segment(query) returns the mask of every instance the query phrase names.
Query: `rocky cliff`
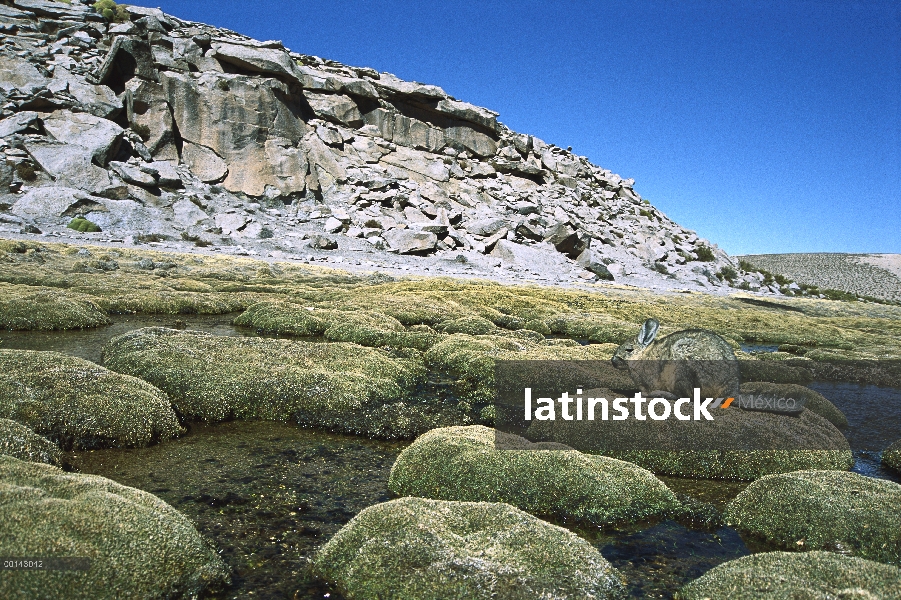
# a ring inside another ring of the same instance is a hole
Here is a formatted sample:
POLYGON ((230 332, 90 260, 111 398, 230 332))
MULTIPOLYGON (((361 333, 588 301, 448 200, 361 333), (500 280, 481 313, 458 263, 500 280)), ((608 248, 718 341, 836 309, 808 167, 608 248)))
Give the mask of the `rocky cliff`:
POLYGON ((337 261, 368 266, 403 266, 450 273, 509 274, 550 282, 606 280, 643 285, 703 288, 726 286, 733 262, 724 252, 667 218, 634 191, 633 182, 590 163, 586 158, 503 126, 495 112, 455 99, 436 86, 400 80, 393 75, 291 52, 278 41, 260 42, 227 30, 177 19, 154 8, 126 7, 128 18, 111 21, 80 1, 4 0, 0 5, 0 151, 0 226, 10 234, 78 237, 114 243, 194 244, 219 251, 337 261), (82 234, 66 227, 78 216, 94 224, 82 234))

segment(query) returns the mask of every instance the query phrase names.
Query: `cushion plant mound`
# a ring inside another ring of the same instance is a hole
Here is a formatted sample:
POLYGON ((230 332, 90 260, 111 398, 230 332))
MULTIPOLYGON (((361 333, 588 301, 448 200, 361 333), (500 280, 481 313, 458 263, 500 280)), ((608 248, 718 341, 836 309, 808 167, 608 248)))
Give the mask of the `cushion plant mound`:
MULTIPOLYGON (((617 383, 623 383, 631 389, 633 385, 627 375, 608 364, 616 347, 608 344, 594 344, 582 346, 577 343, 562 345, 553 340, 530 339, 529 334, 540 336, 529 331, 507 332, 498 328, 497 335, 478 335, 454 334, 445 337, 425 353, 424 360, 430 368, 449 375, 455 379, 453 389, 460 398, 477 402, 492 402, 495 396, 495 360, 534 361, 596 361, 600 370, 613 377, 617 383)), ((613 381, 605 381, 609 385, 614 385, 613 381)))
POLYGON ((896 472, 901 473, 901 440, 898 440, 889 446, 882 454, 882 465, 896 472))
POLYGON ((384 435, 386 415, 403 412, 378 410, 383 406, 407 399, 424 377, 425 371, 417 352, 410 350, 396 354, 348 343, 317 343, 279 339, 226 337, 199 332, 157 328, 144 328, 113 338, 104 350, 105 364, 118 371, 143 378, 170 394, 178 411, 186 416, 213 422, 231 419, 266 419, 296 422, 369 435, 384 435), (369 414, 374 411, 380 415, 380 423, 369 420, 369 414))
POLYGON ((266 332, 288 334, 300 336, 312 336, 323 335, 328 328, 336 323, 349 322, 368 326, 375 329, 390 331, 404 331, 403 325, 392 317, 369 311, 344 311, 328 309, 289 302, 277 301, 266 301, 252 305, 234 321, 236 325, 251 326, 266 332))
POLYGON ((901 484, 841 471, 800 471, 761 478, 750 485, 729 504, 724 515, 726 521, 740 531, 766 540, 787 549, 799 550, 839 549, 860 557, 901 566, 901 484))
POLYGON ((201 537, 187 518, 157 497, 98 476, 67 473, 53 466, 18 460, 8 456, 0 456, 0 555, 7 557, 81 557, 90 559, 90 570, 6 570, 0 578, 0 598, 151 598, 194 597, 205 588, 225 584, 229 580, 228 570, 216 553, 201 537))
POLYGON ((583 454, 560 444, 533 444, 524 438, 481 426, 437 428, 423 435, 401 453, 393 466, 389 480, 389 491, 400 496, 418 496, 444 500, 506 502, 532 514, 581 519, 599 524, 637 521, 674 511, 680 504, 671 490, 651 473, 630 463, 606 457, 583 454))
POLYGON ((369 507, 355 517, 318 551, 314 558, 314 570, 324 579, 336 585, 349 600, 378 598, 412 600, 492 598, 505 599, 562 598, 581 599, 624 598, 623 578, 591 544, 567 530, 550 524, 506 504, 482 502, 453 502, 407 497, 369 507))
POLYGON ((482 317, 476 316, 468 316, 442 322, 436 326, 438 330, 448 334, 459 333, 470 335, 483 335, 495 332, 498 328, 495 323, 482 317))
POLYGON ((749 555, 720 565, 683 587, 677 598, 688 600, 727 598, 734 600, 762 600, 855 598, 901 599, 901 569, 869 560, 822 551, 811 551, 802 553, 772 552, 749 555))
POLYGON ((322 335, 328 340, 352 342, 365 346, 376 347, 414 348, 425 351, 441 338, 433 332, 406 331, 403 325, 394 318, 378 312, 355 310, 333 310, 280 301, 266 301, 252 305, 233 322, 237 325, 255 327, 258 331, 301 336, 315 336, 322 335))
POLYGON ((15 420, 58 443, 63 449, 83 449, 107 447, 141 447, 176 437, 184 432, 166 395, 153 386, 139 379, 114 372, 86 360, 55 352, 0 349, 0 417, 15 420))
POLYGON ((111 321, 91 296, 77 293, 24 285, 13 285, 0 283, 0 329, 17 330, 59 330, 88 328, 108 325, 111 321))
POLYGON ((781 398, 793 398, 806 401, 805 408, 820 415, 837 427, 842 428, 848 427, 848 421, 844 414, 827 399, 818 392, 797 384, 777 384, 765 382, 746 382, 741 385, 741 393, 758 395, 773 396, 781 398))
POLYGON ((67 226, 67 228, 82 232, 98 232, 102 229, 95 223, 81 217, 76 217, 71 220, 67 226))
POLYGON ((57 446, 48 440, 34 433, 30 428, 8 419, 0 419, 0 454, 8 455, 21 460, 45 463, 60 466, 61 452, 57 446))

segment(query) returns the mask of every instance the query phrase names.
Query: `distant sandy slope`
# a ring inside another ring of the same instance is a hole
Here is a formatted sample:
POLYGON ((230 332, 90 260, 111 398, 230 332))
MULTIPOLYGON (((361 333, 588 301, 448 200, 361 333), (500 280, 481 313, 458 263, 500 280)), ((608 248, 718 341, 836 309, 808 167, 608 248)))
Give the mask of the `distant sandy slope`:
POLYGON ((758 267, 776 274, 781 274, 800 283, 804 283, 826 289, 834 289, 896 301, 901 301, 901 254, 800 253, 798 254, 774 254, 750 255, 739 257, 758 267))
POLYGON ((864 255, 860 256, 860 260, 866 263, 883 268, 893 273, 901 279, 901 254, 875 254, 873 255, 864 255))

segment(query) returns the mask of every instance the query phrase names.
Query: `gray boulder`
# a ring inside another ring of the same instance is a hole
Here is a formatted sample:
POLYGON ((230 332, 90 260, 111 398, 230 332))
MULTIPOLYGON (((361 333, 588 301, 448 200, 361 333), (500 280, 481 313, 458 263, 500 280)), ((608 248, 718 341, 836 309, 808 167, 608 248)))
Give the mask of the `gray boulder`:
POLYGON ((128 191, 121 182, 114 182, 107 171, 93 163, 91 150, 80 145, 28 140, 23 144, 34 160, 54 181, 54 185, 75 188, 94 194, 117 197, 124 197, 128 191))
POLYGON ((144 40, 117 34, 104 60, 94 74, 89 77, 90 82, 113 85, 120 82, 125 81, 136 75, 142 79, 155 82, 159 80, 159 76, 155 66, 153 56, 149 44, 144 40))
POLYGON ((324 236, 318 235, 314 235, 310 237, 308 244, 311 248, 319 250, 333 250, 338 248, 338 243, 334 239, 324 236))
POLYGON ((24 111, 15 114, 0 121, 0 138, 19 133, 23 131, 36 122, 40 115, 36 112, 30 111, 24 111))
POLYGON ((497 143, 494 138, 471 127, 466 125, 458 125, 445 128, 444 132, 447 144, 461 150, 465 150, 479 157, 489 157, 494 156, 497 150, 497 143))
POLYGON ((156 172, 158 185, 162 187, 180 187, 182 184, 181 178, 177 171, 172 161, 164 160, 157 160, 144 166, 156 172))
POLYGON ((527 268, 535 271, 551 273, 558 273, 569 269, 565 259, 550 246, 527 246, 501 238, 489 255, 500 259, 505 264, 519 268, 527 268))
POLYGON ((16 8, 31 12, 40 17, 63 18, 67 18, 76 19, 80 21, 85 20, 90 15, 90 9, 86 6, 82 4, 57 2, 49 0, 14 0, 13 3, 16 8))
POLYGON ((72 598, 76 599, 194 597, 207 588, 223 586, 229 582, 228 568, 186 517, 158 498, 146 492, 121 485, 103 477, 64 472, 57 467, 0 456, 0 495, 5 499, 0 505, 0 555, 12 557, 42 557, 45 561, 78 557, 88 559, 87 570, 8 570, 0 579, 0 596, 7 598, 72 598))
POLYGON ((545 240, 551 244, 560 252, 576 260, 588 247, 588 240, 579 235, 579 233, 564 223, 558 223, 547 230, 545 240))
POLYGON ((49 84, 49 79, 43 75, 29 62, 22 58, 8 54, 0 54, 0 90, 8 96, 12 91, 17 90, 22 94, 29 95, 36 93, 49 84))
POLYGON ((392 229, 382 234, 383 238, 391 249, 401 254, 409 254, 429 252, 435 249, 437 244, 437 237, 434 233, 422 231, 416 231, 405 229, 392 229))
POLYGON ((80 190, 61 186, 57 187, 47 186, 29 189, 26 193, 19 197, 11 209, 12 214, 42 222, 58 223, 61 216, 73 213, 76 207, 89 207, 92 201, 80 190))
POLYGON ((483 236, 489 236, 494 234, 509 224, 506 220, 499 218, 484 218, 466 223, 463 227, 471 234, 483 236))
POLYGON ((601 261, 600 257, 590 248, 586 248, 578 257, 576 262, 580 266, 596 275, 601 279, 606 280, 614 280, 614 276, 610 271, 605 263, 601 261))
POLYGON ((122 162, 115 161, 111 161, 108 167, 112 170, 124 180, 129 183, 136 185, 147 187, 152 187, 157 185, 157 174, 151 169, 147 167, 141 167, 122 162))
POLYGON ((74 74, 61 66, 57 66, 53 73, 53 77, 48 86, 51 92, 68 94, 78 103, 80 110, 101 118, 113 118, 122 108, 122 103, 108 86, 89 83, 82 77, 74 74))
POLYGON ((212 45, 217 60, 231 64, 244 70, 282 77, 295 81, 299 83, 302 75, 297 70, 297 66, 284 50, 255 47, 221 42, 217 42, 212 45))
POLYGON ((474 123, 491 131, 496 130, 498 113, 487 109, 470 104, 470 103, 444 98, 435 105, 435 110, 443 114, 474 123))
POLYGON ((363 117, 356 103, 349 96, 336 94, 322 94, 309 91, 303 91, 307 101, 317 116, 323 119, 343 124, 352 127, 360 127, 363 123, 363 117))
POLYGON ((195 176, 203 182, 214 182, 221 181, 230 172, 227 163, 211 149, 205 146, 187 141, 183 142, 182 157, 184 162, 195 176))
POLYGON ((175 135, 174 122, 165 91, 161 84, 135 78, 126 83, 128 107, 128 116, 134 130, 141 131, 144 144, 155 159, 177 161, 178 153, 175 142, 175 135))
POLYGON ((100 166, 105 166, 115 155, 123 138, 124 130, 116 124, 106 119, 83 113, 74 113, 68 110, 60 110, 52 113, 42 119, 45 130, 57 140, 66 144, 79 146, 89 150, 93 162, 100 166))

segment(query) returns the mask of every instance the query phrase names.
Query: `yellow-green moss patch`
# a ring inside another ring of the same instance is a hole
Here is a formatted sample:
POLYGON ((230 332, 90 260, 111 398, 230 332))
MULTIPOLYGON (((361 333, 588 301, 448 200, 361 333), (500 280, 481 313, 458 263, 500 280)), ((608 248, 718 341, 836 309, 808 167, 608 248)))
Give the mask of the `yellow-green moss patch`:
POLYGON ((700 600, 726 598, 733 600, 783 600, 789 598, 877 598, 885 600, 898 600, 901 596, 901 569, 876 562, 823 551, 813 551, 804 553, 772 552, 751 555, 721 564, 682 588, 677 597, 681 600, 700 600))
POLYGON ((230 419, 266 419, 297 422, 341 431, 386 437, 407 437, 414 422, 425 428, 439 424, 459 424, 464 419, 458 411, 421 402, 410 402, 405 409, 389 409, 391 405, 408 400, 418 385, 423 382, 426 372, 418 352, 411 350, 394 353, 347 343, 319 343, 279 339, 224 337, 193 331, 183 331, 161 328, 146 328, 113 338, 104 350, 104 363, 114 370, 143 378, 168 393, 178 411, 189 418, 215 422, 230 419), (393 416, 398 418, 396 434, 390 421, 393 416))
POLYGON ((883 451, 881 461, 884 466, 895 471, 896 472, 901 473, 901 440, 898 440, 890 445, 890 446, 883 451))
POLYGON ((210 546, 201 537, 187 518, 160 499, 146 492, 124 486, 102 477, 64 472, 56 467, 0 456, 0 552, 5 557, 26 557, 55 558, 84 557, 90 560, 90 570, 6 570, 0 578, 0 598, 68 598, 77 599, 194 597, 208 587, 225 585, 229 579, 228 569, 210 546))
POLYGON ((549 524, 506 504, 481 502, 449 502, 417 498, 403 498, 366 508, 336 534, 314 557, 314 569, 324 579, 334 584, 348 600, 371 599, 423 600, 485 598, 527 599, 536 598, 606 599, 626 597, 623 578, 591 544, 565 529, 549 524))
POLYGON ((12 285, 0 283, 0 329, 15 330, 58 330, 91 328, 109 324, 111 321, 99 305, 98 299, 87 295, 49 288, 34 287, 22 285, 12 285))
POLYGON ((761 478, 750 485, 729 504, 724 515, 728 523, 740 531, 766 540, 787 549, 798 550, 841 549, 863 558, 901 566, 901 485, 893 482, 840 471, 800 471, 761 478))
POLYGON ((395 318, 378 312, 366 311, 337 310, 287 302, 261 302, 251 306, 234 321, 236 325, 253 327, 262 332, 302 336, 324 336, 327 340, 350 342, 371 347, 412 348, 425 351, 441 338, 435 332, 409 331, 395 318))
POLYGON ((83 449, 105 447, 140 447, 170 439, 184 432, 165 394, 145 381, 117 373, 85 360, 55 352, 0 349, 0 417, 15 420, 58 443, 64 449, 83 449))
POLYGON ((677 509, 680 504, 671 490, 649 471, 620 460, 585 454, 559 444, 532 444, 526 439, 481 426, 437 428, 420 437, 400 454, 391 471, 388 487, 392 493, 402 496, 417 496, 444 500, 505 502, 532 514, 578 519, 598 524, 633 522, 664 515, 677 509))
POLYGON ((45 438, 34 433, 31 429, 12 420, 0 418, 0 455, 8 455, 20 460, 44 463, 60 466, 61 454, 60 448, 45 438))

